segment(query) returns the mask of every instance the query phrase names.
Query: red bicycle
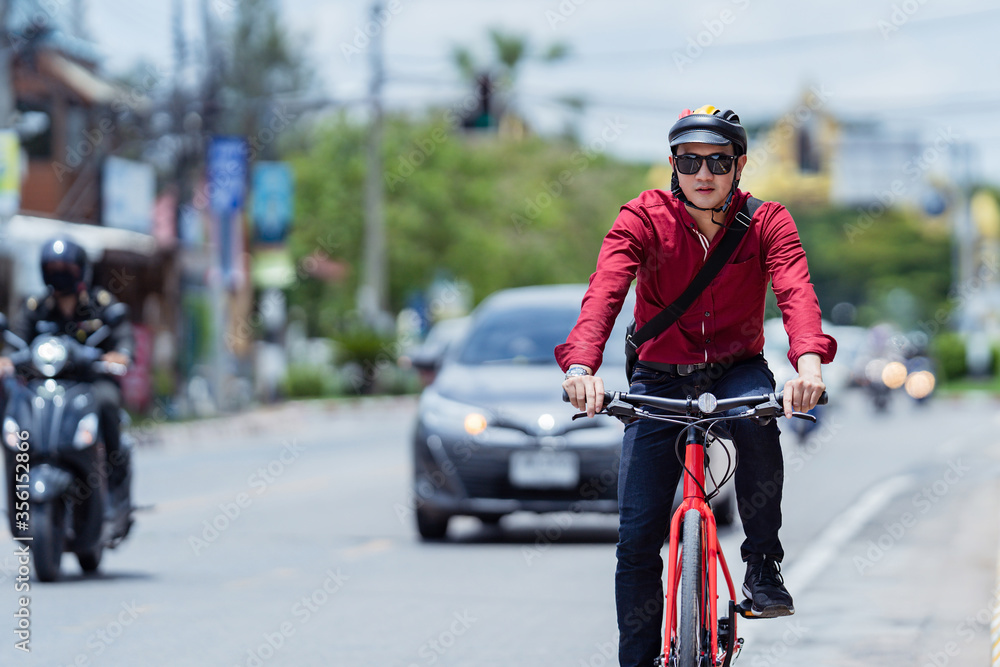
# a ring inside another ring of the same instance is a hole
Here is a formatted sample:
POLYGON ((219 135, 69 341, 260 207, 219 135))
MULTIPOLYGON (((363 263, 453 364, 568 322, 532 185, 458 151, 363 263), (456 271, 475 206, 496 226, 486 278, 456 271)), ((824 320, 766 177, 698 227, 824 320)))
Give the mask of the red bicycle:
MULTIPOLYGON (((728 667, 744 643, 737 635, 736 614, 752 619, 749 599, 737 604, 736 590, 718 539, 716 522, 710 504, 711 499, 735 472, 737 461, 734 450, 726 473, 710 492, 706 487, 706 449, 722 438, 712 430, 724 422, 740 419, 767 420, 783 415, 782 393, 719 399, 710 393, 684 399, 671 399, 618 392, 606 392, 603 412, 627 423, 636 419, 651 419, 684 425, 674 445, 684 466, 683 500, 672 516, 667 567, 664 642, 663 652, 656 662, 656 667, 728 667), (729 593, 728 616, 718 617, 718 572, 721 568, 729 593), (735 415, 719 414, 737 408, 747 409, 735 415), (680 456, 679 447, 682 438, 686 443, 684 457, 680 456), (669 413, 650 412, 647 408, 655 408, 669 413)), ((794 417, 815 421, 813 415, 795 412, 794 417)), ((819 404, 828 402, 824 391, 819 404)))

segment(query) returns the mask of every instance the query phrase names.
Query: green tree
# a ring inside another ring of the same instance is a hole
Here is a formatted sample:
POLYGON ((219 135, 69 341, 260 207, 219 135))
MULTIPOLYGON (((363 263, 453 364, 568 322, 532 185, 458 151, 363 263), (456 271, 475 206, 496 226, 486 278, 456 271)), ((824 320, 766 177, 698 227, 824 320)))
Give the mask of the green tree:
MULTIPOLYGON (((391 115, 386 122, 383 161, 386 171, 386 214, 391 307, 398 310, 412 293, 424 290, 442 271, 471 284, 476 301, 500 288, 540 283, 584 282, 594 270, 597 251, 621 204, 637 195, 645 187, 646 166, 624 164, 602 155, 588 153, 575 144, 533 137, 518 143, 454 133, 437 112, 424 120, 391 115)), ((344 115, 317 131, 309 147, 292 158, 297 184, 296 221, 291 240, 294 254, 302 264, 312 253, 323 253, 352 267, 346 280, 333 286, 305 278, 293 288, 291 300, 310 313, 310 326, 316 332, 331 333, 339 320, 350 319, 360 270, 355 263, 362 253, 364 158, 364 126, 344 115)))
MULTIPOLYGON (((442 273, 470 283, 476 302, 497 289, 524 285, 586 281, 594 269, 599 245, 622 205, 647 188, 648 167, 590 153, 570 140, 533 137, 517 142, 455 132, 440 109, 420 118, 391 114, 386 121, 383 150, 386 188, 386 214, 391 309, 400 309, 413 293, 423 291, 442 273)), ((903 287, 917 299, 917 317, 927 317, 946 301, 950 280, 949 240, 923 224, 919 216, 893 210, 867 224, 859 234, 847 234, 858 221, 858 212, 840 208, 802 208, 791 206, 809 257, 813 281, 825 312, 843 300, 859 306, 863 324, 880 320, 891 292, 903 287)), ((291 159, 297 181, 296 220, 290 242, 300 268, 319 255, 348 266, 346 280, 326 284, 305 276, 291 289, 290 300, 308 313, 311 332, 330 335, 351 322, 362 254, 365 125, 345 113, 303 137, 291 159)))
MULTIPOLYGON (((918 215, 899 209, 892 209, 877 217, 869 218, 852 209, 797 207, 791 204, 790 209, 795 219, 808 254, 811 275, 825 314, 837 303, 850 302, 859 307, 859 324, 870 324, 884 319, 890 314, 886 309, 888 296, 895 290, 904 289, 916 300, 915 318, 926 318, 945 303, 951 280, 951 249, 947 235, 924 224, 918 215)), ((916 322, 898 322, 911 327, 916 322)))
POLYGON ((284 129, 286 122, 271 122, 280 116, 284 104, 282 99, 307 92, 313 81, 313 74, 307 63, 302 37, 291 35, 282 22, 275 0, 239 0, 225 43, 224 63, 220 85, 221 104, 223 112, 219 118, 219 130, 258 139, 256 149, 264 157, 274 158, 277 152, 273 141, 263 141, 266 137, 260 136, 265 128, 273 132, 271 124, 284 129))

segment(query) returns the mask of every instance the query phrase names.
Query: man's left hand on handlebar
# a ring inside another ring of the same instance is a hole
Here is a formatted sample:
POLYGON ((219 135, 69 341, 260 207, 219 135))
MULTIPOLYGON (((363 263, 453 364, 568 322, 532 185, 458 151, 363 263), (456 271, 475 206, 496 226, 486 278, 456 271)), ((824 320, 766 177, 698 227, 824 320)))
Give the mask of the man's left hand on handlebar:
POLYGON ((573 365, 569 369, 580 368, 585 370, 586 374, 567 377, 562 384, 571 404, 578 410, 587 413, 588 417, 594 417, 603 407, 605 389, 603 381, 599 376, 592 375, 590 368, 580 365, 573 365))
POLYGON ((791 418, 792 411, 807 412, 816 406, 826 387, 822 379, 820 357, 813 353, 802 354, 798 361, 799 376, 785 383, 783 391, 783 405, 785 417, 791 418))

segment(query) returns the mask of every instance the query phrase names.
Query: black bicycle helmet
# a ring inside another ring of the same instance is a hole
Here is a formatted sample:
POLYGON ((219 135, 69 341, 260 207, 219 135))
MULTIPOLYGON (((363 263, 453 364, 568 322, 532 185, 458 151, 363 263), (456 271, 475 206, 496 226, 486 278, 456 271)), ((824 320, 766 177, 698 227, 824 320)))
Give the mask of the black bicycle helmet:
MULTIPOLYGON (((676 155, 677 147, 684 143, 702 143, 714 145, 732 145, 736 156, 746 155, 748 146, 746 131, 742 126, 738 115, 731 110, 720 110, 711 105, 705 105, 693 111, 685 109, 670 130, 668 136, 672 154, 676 155)), ((671 177, 671 193, 678 199, 687 205, 700 210, 706 210, 691 203, 681 189, 676 170, 671 177)), ((711 210, 717 212, 727 210, 737 189, 739 179, 734 177, 730 192, 722 206, 711 210)))
POLYGON ((85 250, 75 242, 65 237, 59 237, 49 241, 41 247, 41 268, 43 281, 57 293, 66 294, 74 294, 85 290, 89 287, 90 273, 90 264, 85 250))
POLYGON ((720 110, 710 105, 706 105, 694 111, 686 110, 680 114, 678 121, 670 129, 668 137, 672 153, 676 154, 677 147, 683 143, 703 143, 715 145, 726 145, 731 143, 737 156, 746 154, 748 145, 746 132, 740 123, 739 115, 730 110, 720 110))

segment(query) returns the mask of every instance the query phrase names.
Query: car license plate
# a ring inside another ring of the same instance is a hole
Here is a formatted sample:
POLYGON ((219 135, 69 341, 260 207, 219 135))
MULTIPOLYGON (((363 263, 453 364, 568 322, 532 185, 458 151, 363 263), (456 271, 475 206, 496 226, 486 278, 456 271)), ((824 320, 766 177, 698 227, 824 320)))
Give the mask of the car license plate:
POLYGON ((579 458, 575 453, 547 451, 527 451, 515 452, 511 454, 509 471, 511 484, 518 487, 539 488, 571 488, 579 483, 579 458))

